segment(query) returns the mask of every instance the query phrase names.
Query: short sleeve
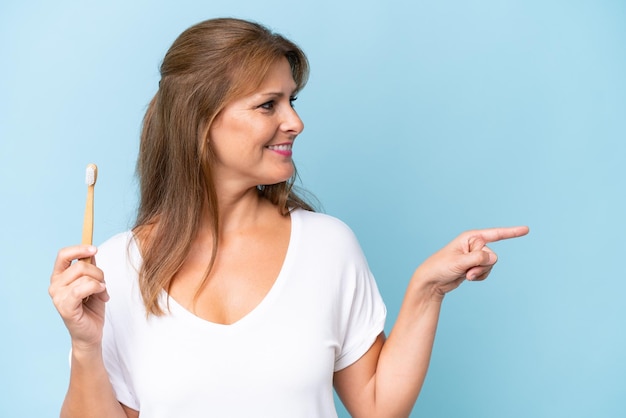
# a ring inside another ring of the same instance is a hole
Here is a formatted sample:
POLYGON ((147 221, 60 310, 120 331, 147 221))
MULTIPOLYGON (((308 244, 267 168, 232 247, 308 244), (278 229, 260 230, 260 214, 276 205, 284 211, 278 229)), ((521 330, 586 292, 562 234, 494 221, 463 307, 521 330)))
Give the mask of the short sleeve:
POLYGON ((139 411, 139 403, 129 387, 127 380, 128 373, 125 372, 125 368, 118 351, 115 341, 115 334, 113 330, 110 317, 106 314, 105 319, 105 324, 103 332, 103 357, 105 366, 112 386, 118 401, 127 406, 139 411))
POLYGON ((336 358, 334 370, 338 371, 354 363, 368 351, 378 336, 384 329, 386 314, 386 308, 378 289, 374 278, 363 257, 363 261, 350 269, 345 273, 353 277, 344 278, 345 284, 343 291, 342 321, 343 341, 340 351, 336 358))
POLYGON ((139 411, 139 403, 132 388, 127 355, 124 355, 123 347, 133 333, 130 306, 131 285, 134 281, 135 269, 130 265, 129 254, 129 241, 132 235, 128 233, 116 235, 100 246, 96 258, 97 265, 103 270, 110 298, 106 305, 102 344, 102 353, 105 367, 118 401, 131 408, 139 411))

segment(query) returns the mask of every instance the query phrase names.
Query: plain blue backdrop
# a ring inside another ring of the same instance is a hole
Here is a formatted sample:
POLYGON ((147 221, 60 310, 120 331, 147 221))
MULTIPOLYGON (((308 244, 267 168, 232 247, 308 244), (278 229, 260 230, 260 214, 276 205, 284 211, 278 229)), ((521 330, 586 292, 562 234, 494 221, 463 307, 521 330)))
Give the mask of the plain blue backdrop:
POLYGON ((464 229, 527 223, 532 229, 528 237, 493 245, 501 259, 488 282, 464 284, 446 298, 429 373, 413 417, 626 417, 626 221, 626 1, 620 0, 329 1, 244 0, 204 1, 9 1, 0 4, 0 318, 2 353, 0 357, 0 417, 55 417, 67 387, 69 337, 47 294, 49 275, 58 248, 80 241, 85 194, 84 172, 87 162, 99 164, 96 192, 96 244, 132 225, 136 201, 134 170, 141 117, 157 87, 159 61, 176 36, 188 26, 210 17, 233 16, 257 20, 298 42, 309 56, 313 72, 296 105, 307 127, 293 150, 304 186, 321 200, 324 211, 345 220, 358 235, 389 309, 387 332, 392 326, 413 268, 464 229))

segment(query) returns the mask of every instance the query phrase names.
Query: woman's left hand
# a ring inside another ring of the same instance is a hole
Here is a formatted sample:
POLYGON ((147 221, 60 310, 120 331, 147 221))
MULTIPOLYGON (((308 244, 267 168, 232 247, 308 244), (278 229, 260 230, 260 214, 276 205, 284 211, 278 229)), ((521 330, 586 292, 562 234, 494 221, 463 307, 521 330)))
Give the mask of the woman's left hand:
POLYGON ((525 226, 516 227, 495 228, 467 231, 461 234, 447 245, 427 259, 415 272, 413 282, 418 282, 420 286, 425 286, 436 300, 441 301, 445 294, 455 289, 465 280, 476 281, 486 279, 497 260, 497 255, 486 245, 492 242, 524 236, 529 232, 529 228, 525 226))

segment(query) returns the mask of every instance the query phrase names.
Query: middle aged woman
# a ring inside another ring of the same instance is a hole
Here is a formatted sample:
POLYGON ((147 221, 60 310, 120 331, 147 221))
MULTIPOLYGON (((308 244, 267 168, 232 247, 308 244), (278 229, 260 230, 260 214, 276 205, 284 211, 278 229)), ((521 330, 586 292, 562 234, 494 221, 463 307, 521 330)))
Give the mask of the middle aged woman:
POLYGON ((71 381, 62 412, 63 417, 246 417, 290 418, 305 417, 336 417, 332 392, 332 384, 353 417, 408 417, 426 376, 443 296, 466 280, 485 280, 498 258, 486 245, 491 242, 526 235, 527 227, 499 228, 465 232, 418 267, 411 278, 399 315, 387 339, 383 333, 386 310, 358 243, 348 226, 330 216, 317 213, 291 189, 296 174, 292 158, 294 142, 304 127, 292 104, 307 79, 308 63, 298 46, 256 23, 233 19, 213 19, 188 28, 174 43, 163 60, 159 89, 145 116, 138 166, 142 197, 134 230, 114 236, 98 249, 97 266, 77 260, 95 255, 95 247, 73 246, 58 252, 49 292, 70 333, 72 344, 71 381))

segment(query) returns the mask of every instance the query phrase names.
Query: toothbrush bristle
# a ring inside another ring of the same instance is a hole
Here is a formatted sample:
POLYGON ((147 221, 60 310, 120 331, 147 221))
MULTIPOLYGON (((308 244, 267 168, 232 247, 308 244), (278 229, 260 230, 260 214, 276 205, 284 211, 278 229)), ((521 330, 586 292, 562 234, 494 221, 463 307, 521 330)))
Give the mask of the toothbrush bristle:
POLYGON ((89 164, 86 169, 86 176, 85 181, 87 186, 92 186, 95 184, 97 177, 97 166, 94 164, 89 164))

